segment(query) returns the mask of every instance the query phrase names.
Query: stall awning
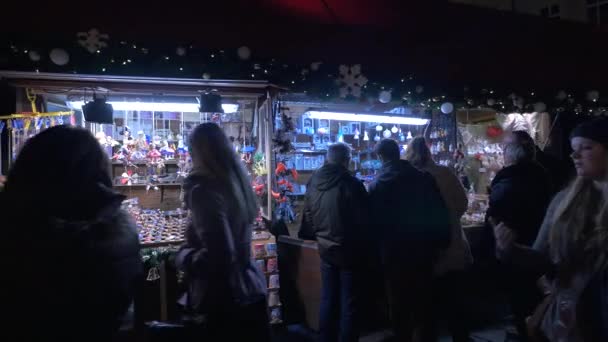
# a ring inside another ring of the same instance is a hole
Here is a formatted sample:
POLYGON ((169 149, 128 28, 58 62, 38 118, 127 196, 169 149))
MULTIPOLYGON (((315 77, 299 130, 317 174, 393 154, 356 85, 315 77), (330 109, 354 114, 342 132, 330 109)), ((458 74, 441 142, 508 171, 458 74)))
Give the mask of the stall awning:
POLYGON ((121 76, 74 74, 19 72, 18 71, 0 71, 0 79, 6 80, 10 84, 17 87, 40 89, 47 91, 62 91, 69 94, 80 94, 84 92, 108 92, 114 95, 118 94, 141 95, 194 95, 207 91, 217 91, 225 95, 237 95, 241 97, 256 97, 265 95, 267 91, 276 92, 285 90, 266 81, 242 80, 215 80, 150 77, 137 77, 121 76))

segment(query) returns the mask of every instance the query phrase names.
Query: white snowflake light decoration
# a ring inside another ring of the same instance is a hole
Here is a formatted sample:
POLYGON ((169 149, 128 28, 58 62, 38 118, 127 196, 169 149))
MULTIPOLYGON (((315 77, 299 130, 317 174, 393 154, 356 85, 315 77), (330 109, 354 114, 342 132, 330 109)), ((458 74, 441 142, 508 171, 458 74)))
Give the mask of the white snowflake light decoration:
POLYGON ((100 33, 97 29, 93 28, 86 32, 78 32, 77 35, 79 44, 91 53, 95 53, 102 48, 107 47, 107 40, 109 39, 109 35, 100 33))
POLYGON ((338 82, 340 86, 340 97, 345 98, 349 95, 351 95, 357 98, 361 96, 361 89, 368 81, 366 77, 361 73, 361 66, 358 64, 350 67, 342 64, 339 68, 340 75, 339 76, 338 82))

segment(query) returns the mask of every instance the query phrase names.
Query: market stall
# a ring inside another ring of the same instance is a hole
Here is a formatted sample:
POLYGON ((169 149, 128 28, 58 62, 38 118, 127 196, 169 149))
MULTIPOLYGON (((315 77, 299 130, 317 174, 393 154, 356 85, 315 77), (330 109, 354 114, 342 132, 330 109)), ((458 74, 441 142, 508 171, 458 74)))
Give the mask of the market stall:
POLYGON ((1 149, 2 169, 6 172, 25 141, 45 128, 60 124, 68 124, 86 127, 96 136, 111 161, 114 187, 128 198, 123 205, 137 223, 146 271, 145 294, 138 297, 141 321, 156 320, 167 320, 175 318, 179 276, 166 262, 167 256, 184 242, 187 213, 182 207, 182 184, 191 167, 187 136, 196 125, 206 122, 213 122, 219 125, 229 137, 254 181, 259 196, 260 214, 255 224, 252 239, 252 257, 267 276, 269 291, 269 307, 272 323, 281 323, 278 269, 275 240, 267 230, 263 220, 271 216, 274 200, 264 187, 272 183, 271 145, 273 100, 280 89, 264 81, 227 81, 55 74, 12 72, 0 72, 0 78, 15 90, 16 113, 1 113, 3 142, 9 142, 8 146, 1 149), (53 112, 38 112, 37 108, 60 108, 53 112))
POLYGON ((435 161, 441 165, 454 166, 457 153, 455 116, 422 108, 388 107, 371 111, 367 106, 340 103, 334 104, 287 100, 281 101, 276 126, 280 134, 277 140, 287 142, 276 147, 277 168, 274 173, 278 176, 276 200, 286 207, 284 212, 277 213, 277 217, 286 220, 290 236, 281 236, 278 243, 279 261, 282 266, 282 299, 285 303, 284 316, 287 323, 303 322, 315 331, 318 327, 318 316, 321 294, 320 261, 315 241, 302 241, 297 236, 301 219, 302 204, 307 184, 314 171, 324 164, 328 146, 341 141, 352 148, 352 159, 348 169, 367 186, 372 181, 382 165, 374 151, 375 146, 382 138, 397 140, 403 154, 412 138, 423 134, 427 139, 435 161))
POLYGON ((526 131, 534 140, 540 150, 544 150, 551 145, 550 135, 554 124, 548 112, 514 113, 504 114, 491 109, 463 109, 457 111, 459 145, 463 158, 457 169, 469 193, 469 209, 462 219, 463 227, 471 227, 483 225, 488 204, 488 189, 497 172, 504 167, 502 139, 505 131, 526 131))

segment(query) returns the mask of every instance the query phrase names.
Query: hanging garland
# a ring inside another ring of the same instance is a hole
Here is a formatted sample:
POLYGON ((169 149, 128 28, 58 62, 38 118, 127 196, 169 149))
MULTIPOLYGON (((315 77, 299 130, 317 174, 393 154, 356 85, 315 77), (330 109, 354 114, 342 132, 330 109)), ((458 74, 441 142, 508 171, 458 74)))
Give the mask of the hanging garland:
MULTIPOLYGON (((24 71, 123 75, 211 79, 236 79, 267 80, 273 83, 289 87, 289 93, 301 93, 316 101, 342 102, 349 103, 355 102, 371 106, 382 105, 386 108, 401 106, 441 111, 445 113, 444 109, 477 108, 492 109, 501 112, 541 112, 545 110, 554 113, 561 112, 590 116, 608 115, 608 100, 599 96, 608 90, 582 89, 568 91, 566 86, 540 90, 501 88, 499 83, 476 88, 463 85, 443 88, 431 85, 409 73, 397 70, 386 73, 386 66, 378 66, 374 69, 362 65, 332 64, 318 60, 307 63, 290 63, 272 58, 262 58, 251 48, 244 46, 234 49, 212 49, 184 44, 155 48, 151 48, 138 42, 116 39, 95 28, 66 37, 55 37, 43 40, 37 37, 14 40, 0 47, 0 69, 24 71)), ((391 66, 395 69, 402 66, 391 66)))

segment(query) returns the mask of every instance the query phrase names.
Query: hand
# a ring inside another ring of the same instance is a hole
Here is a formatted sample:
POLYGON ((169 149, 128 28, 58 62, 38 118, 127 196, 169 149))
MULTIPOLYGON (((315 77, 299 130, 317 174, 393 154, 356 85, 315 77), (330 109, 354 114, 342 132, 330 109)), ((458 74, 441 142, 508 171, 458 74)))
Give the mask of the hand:
POLYGON ((514 231, 507 226, 502 222, 497 225, 494 220, 490 217, 490 222, 493 228, 496 241, 496 245, 497 251, 503 253, 507 253, 512 249, 515 244, 516 235, 514 231))

